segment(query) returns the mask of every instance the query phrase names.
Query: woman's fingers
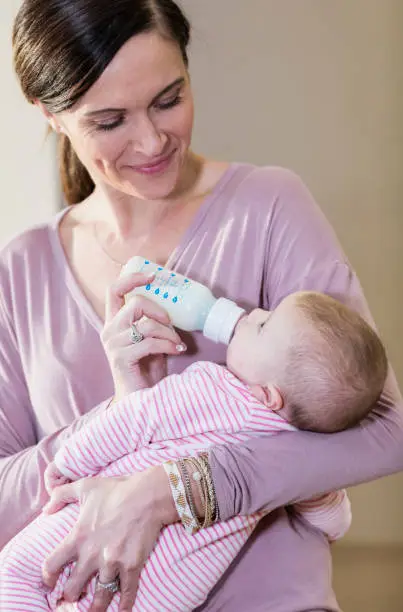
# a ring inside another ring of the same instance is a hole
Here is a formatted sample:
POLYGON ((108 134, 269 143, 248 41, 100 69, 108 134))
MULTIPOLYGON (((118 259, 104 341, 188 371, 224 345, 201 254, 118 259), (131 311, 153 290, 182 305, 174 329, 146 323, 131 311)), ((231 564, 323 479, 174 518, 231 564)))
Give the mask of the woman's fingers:
POLYGON ((151 338, 145 338, 141 343, 142 347, 137 349, 137 350, 130 346, 120 349, 113 362, 113 366, 122 370, 126 368, 129 374, 135 374, 138 368, 146 364, 145 359, 154 355, 159 355, 163 354, 168 355, 179 355, 184 349, 180 348, 168 341, 164 340, 158 340, 151 338))
POLYGON ((118 570, 119 563, 109 558, 107 547, 103 552, 103 564, 99 570, 95 592, 94 599, 90 608, 90 612, 102 612, 106 611, 113 598, 114 593, 102 586, 108 584, 112 583, 117 579, 119 584, 119 568, 118 570))
POLYGON ((132 323, 138 321, 144 317, 148 319, 154 320, 169 327, 171 321, 166 311, 158 304, 143 296, 137 295, 131 298, 127 303, 125 303, 110 321, 105 323, 101 336, 104 343, 111 337, 120 331, 129 328, 132 323))
POLYGON ((101 340, 109 363, 114 384, 114 391, 115 399, 137 390, 151 386, 160 380, 155 375, 162 371, 161 364, 154 361, 160 356, 165 360, 164 372, 166 370, 166 355, 177 355, 186 350, 186 346, 182 342, 180 337, 170 323, 169 316, 162 306, 142 295, 132 295, 129 300, 125 301, 125 295, 137 286, 143 285, 151 281, 153 276, 147 277, 141 274, 137 273, 119 279, 109 290, 107 300, 105 325, 101 333, 101 340), (142 335, 139 341, 134 341, 131 332, 134 323, 142 335))
POLYGON ((164 324, 154 319, 143 317, 135 323, 137 330, 144 338, 134 344, 131 338, 131 323, 126 323, 123 329, 117 329, 106 339, 107 334, 102 338, 104 346, 111 368, 115 386, 115 398, 120 398, 131 391, 151 385, 157 381, 150 378, 150 372, 148 366, 151 356, 166 355, 177 355, 185 351, 186 347, 183 343, 179 335, 173 327, 164 324))
POLYGON ((120 608, 119 607, 120 612, 131 612, 135 602, 138 586, 141 568, 136 568, 134 569, 130 569, 122 570, 120 574, 120 587, 121 591, 120 608))
POLYGON ((82 556, 71 571, 71 573, 64 587, 63 594, 63 598, 65 601, 70 603, 78 601, 81 595, 85 593, 88 583, 94 575, 96 571, 97 563, 96 557, 92 558, 82 556))
MULTIPOLYGON (((165 520, 163 517, 165 512, 155 502, 156 491, 159 491, 162 468, 149 468, 146 472, 118 478, 89 478, 65 486, 69 500, 75 495, 80 503, 80 512, 76 525, 64 541, 46 560, 43 570, 43 581, 45 585, 53 588, 63 567, 75 560, 75 565, 64 587, 65 600, 69 602, 79 598, 91 578, 98 574, 101 583, 113 582, 118 575, 120 579, 121 603, 120 609, 129 612, 133 608, 140 572, 155 545, 165 520)), ((90 612, 106 612, 114 594, 98 584, 90 612)), ((169 500, 171 494, 167 485, 169 500)))
POLYGON ((98 585, 94 594, 94 598, 90 608, 89 607, 89 612, 106 612, 113 598, 114 594, 107 590, 102 588, 98 585))
POLYGON ((60 573, 65 565, 72 561, 75 561, 77 557, 77 549, 74 531, 70 535, 65 538, 61 545, 58 546, 45 561, 42 570, 42 579, 44 584, 50 588, 54 588, 60 573))
MULTIPOLYGON (((181 338, 174 328, 160 323, 157 321, 143 317, 143 318, 135 322, 136 329, 143 335, 144 339, 165 340, 171 343, 174 350, 177 346, 183 346, 183 342, 181 338)), ((114 348, 120 348, 128 346, 132 346, 136 347, 136 351, 141 349, 140 342, 134 344, 131 338, 131 325, 121 331, 109 342, 109 347, 113 344, 114 348)))
POLYGON ((152 281, 155 275, 145 275, 141 273, 134 273, 117 279, 110 287, 107 292, 106 298, 105 321, 108 322, 113 319, 125 303, 125 295, 137 287, 143 286, 152 281))

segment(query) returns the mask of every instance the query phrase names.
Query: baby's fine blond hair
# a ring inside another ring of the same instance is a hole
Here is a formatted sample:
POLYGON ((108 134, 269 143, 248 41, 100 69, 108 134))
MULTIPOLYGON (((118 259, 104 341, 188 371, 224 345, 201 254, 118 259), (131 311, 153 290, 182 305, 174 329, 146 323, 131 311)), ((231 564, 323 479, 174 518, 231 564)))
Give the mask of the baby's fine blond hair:
POLYGON ((370 412, 382 391, 386 380, 388 365, 385 349, 375 330, 358 314, 345 305, 329 296, 314 292, 300 292, 296 297, 295 304, 301 315, 301 328, 289 344, 285 358, 285 365, 279 373, 277 383, 280 388, 292 422, 299 429, 331 433, 355 426, 370 412))

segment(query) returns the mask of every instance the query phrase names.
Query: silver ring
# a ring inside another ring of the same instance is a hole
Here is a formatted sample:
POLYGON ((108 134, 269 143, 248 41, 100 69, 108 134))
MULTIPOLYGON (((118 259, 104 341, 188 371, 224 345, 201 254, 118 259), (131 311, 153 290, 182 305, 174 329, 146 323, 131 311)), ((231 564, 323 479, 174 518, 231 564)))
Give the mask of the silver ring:
POLYGON ((130 336, 132 343, 136 344, 144 340, 144 336, 138 329, 135 323, 131 324, 130 332, 130 336))
POLYGON ((99 576, 97 576, 96 584, 96 588, 100 588, 104 590, 106 590, 113 594, 117 593, 120 589, 120 581, 119 576, 114 579, 114 580, 107 582, 102 582, 99 580, 99 576))

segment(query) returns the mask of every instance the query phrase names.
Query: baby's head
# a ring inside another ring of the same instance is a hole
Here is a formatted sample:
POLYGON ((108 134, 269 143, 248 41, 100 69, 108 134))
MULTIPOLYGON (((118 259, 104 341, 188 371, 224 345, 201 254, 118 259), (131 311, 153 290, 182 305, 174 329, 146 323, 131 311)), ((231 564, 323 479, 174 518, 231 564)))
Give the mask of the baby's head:
POLYGON ((228 368, 251 387, 255 394, 273 410, 281 410, 281 415, 299 429, 330 433, 346 429, 359 423, 370 411, 382 391, 387 373, 387 360, 384 347, 374 330, 354 311, 329 296, 314 292, 299 292, 287 296, 273 312, 257 309, 240 320, 228 348, 227 359, 228 368))

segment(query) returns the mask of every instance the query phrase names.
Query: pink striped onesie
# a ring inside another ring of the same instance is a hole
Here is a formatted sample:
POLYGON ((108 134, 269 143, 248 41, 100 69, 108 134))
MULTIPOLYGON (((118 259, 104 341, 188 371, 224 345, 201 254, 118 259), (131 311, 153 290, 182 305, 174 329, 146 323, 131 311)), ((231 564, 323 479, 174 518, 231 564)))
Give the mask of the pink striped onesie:
MULTIPOLYGON (((115 476, 129 474, 172 459, 193 454, 212 445, 237 443, 258 436, 296 429, 259 402, 243 384, 226 369, 210 362, 198 362, 187 368, 181 375, 170 375, 154 387, 131 394, 109 409, 99 414, 81 430, 72 436, 56 454, 55 462, 62 473, 73 480, 90 475, 115 476)), ((141 574, 136 602, 133 610, 137 612, 188 612, 200 605, 242 547, 264 513, 264 511, 252 515, 234 517, 188 537, 180 523, 163 528, 158 541, 141 574)), ((26 612, 56 609, 72 566, 65 567, 54 590, 48 595, 41 587, 41 568, 45 559, 73 528, 79 513, 79 504, 71 504, 54 515, 41 515, 14 538, 0 553, 0 608, 2 612, 11 611, 26 612)), ((294 505, 295 510, 304 515, 311 524, 327 534, 331 540, 341 537, 349 527, 351 515, 349 502, 345 492, 341 491, 294 505)), ((64 604, 63 610, 88 610, 94 595, 95 580, 91 581, 86 597, 74 604, 64 604)), ((119 598, 118 592, 107 610, 118 612, 119 598)))

